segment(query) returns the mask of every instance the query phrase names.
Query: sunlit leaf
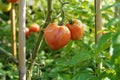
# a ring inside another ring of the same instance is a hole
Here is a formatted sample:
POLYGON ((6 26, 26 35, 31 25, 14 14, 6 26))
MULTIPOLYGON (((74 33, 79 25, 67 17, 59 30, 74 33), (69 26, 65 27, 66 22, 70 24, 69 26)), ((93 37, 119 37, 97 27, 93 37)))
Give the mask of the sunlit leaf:
POLYGON ((120 21, 120 17, 117 17, 112 19, 105 25, 108 26, 115 25, 116 24, 120 21))
POLYGON ((98 53, 110 47, 111 43, 111 39, 112 35, 111 33, 107 33, 103 35, 99 40, 97 44, 97 51, 96 52, 98 53))
POLYGON ((88 51, 90 50, 86 51, 88 50, 85 51, 81 51, 79 52, 68 61, 67 61, 65 65, 71 66, 79 64, 82 64, 83 61, 90 60, 93 56, 94 58, 94 54, 93 51, 88 51))
POLYGON ((60 75, 59 73, 58 80, 71 80, 69 75, 61 73, 60 75))
POLYGON ((95 13, 95 15, 102 11, 106 10, 112 7, 116 7, 120 8, 120 3, 115 3, 111 5, 108 5, 104 7, 95 13))
POLYGON ((117 63, 119 63, 120 57, 120 32, 118 32, 113 36, 112 43, 113 47, 113 51, 112 60, 113 60, 117 63))
POLYGON ((74 76, 72 80, 89 80, 94 76, 88 72, 81 72, 79 73, 78 74, 74 76))

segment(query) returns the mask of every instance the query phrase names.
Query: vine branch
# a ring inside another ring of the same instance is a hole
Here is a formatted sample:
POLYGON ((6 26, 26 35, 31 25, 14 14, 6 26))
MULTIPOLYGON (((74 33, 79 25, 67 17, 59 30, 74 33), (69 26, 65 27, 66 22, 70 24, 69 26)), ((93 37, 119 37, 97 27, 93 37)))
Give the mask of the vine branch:
MULTIPOLYGON (((39 36, 34 49, 32 52, 32 54, 33 54, 31 59, 30 60, 31 63, 28 65, 28 79, 26 80, 31 80, 30 77, 32 76, 30 76, 32 73, 32 68, 34 65, 35 60, 40 49, 44 48, 40 46, 44 45, 43 44, 43 31, 40 31, 39 34, 39 36)), ((47 5, 47 7, 48 11, 46 19, 44 24, 43 27, 44 28, 48 25, 52 18, 52 0, 47 0, 48 7, 47 5)))

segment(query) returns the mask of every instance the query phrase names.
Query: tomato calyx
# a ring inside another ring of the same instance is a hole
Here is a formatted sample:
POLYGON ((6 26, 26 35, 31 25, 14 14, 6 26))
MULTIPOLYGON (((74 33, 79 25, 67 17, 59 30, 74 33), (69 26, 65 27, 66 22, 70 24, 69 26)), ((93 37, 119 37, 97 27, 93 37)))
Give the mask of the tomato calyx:
POLYGON ((3 1, 0 1, 0 3, 7 4, 8 4, 10 3, 5 0, 1 0, 3 1))
POLYGON ((64 24, 61 22, 58 23, 59 26, 63 26, 64 24))
POLYGON ((69 21, 68 19, 69 24, 74 24, 74 22, 71 18, 69 21))
POLYGON ((6 0, 2 0, 3 3, 7 3, 7 1, 6 0))

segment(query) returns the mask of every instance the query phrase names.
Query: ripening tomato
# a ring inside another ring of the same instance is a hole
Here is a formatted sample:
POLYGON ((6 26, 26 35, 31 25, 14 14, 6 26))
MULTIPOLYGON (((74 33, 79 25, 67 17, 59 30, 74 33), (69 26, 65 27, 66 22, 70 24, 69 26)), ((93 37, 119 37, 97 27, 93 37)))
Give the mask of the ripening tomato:
POLYGON ((6 12, 10 11, 12 6, 11 3, 5 2, 0 1, 0 10, 4 12, 6 12))
POLYGON ((56 50, 61 48, 65 46, 69 41, 71 37, 71 34, 69 30, 66 26, 63 25, 61 26, 54 22, 55 23, 50 23, 45 29, 44 33, 44 37, 47 44, 51 49, 56 50))
POLYGON ((25 30, 25 34, 27 38, 30 34, 29 28, 26 27, 25 30))
POLYGON ((106 34, 106 31, 104 31, 103 30, 102 35, 106 34))
POLYGON ((74 20, 69 21, 66 25, 69 29, 71 33, 71 40, 79 40, 83 35, 84 31, 84 27, 81 21, 76 19, 72 19, 74 20))
POLYGON ((7 0, 7 2, 15 3, 19 0, 7 0))
POLYGON ((40 26, 37 24, 33 24, 29 27, 31 33, 32 32, 39 32, 40 30, 40 26))

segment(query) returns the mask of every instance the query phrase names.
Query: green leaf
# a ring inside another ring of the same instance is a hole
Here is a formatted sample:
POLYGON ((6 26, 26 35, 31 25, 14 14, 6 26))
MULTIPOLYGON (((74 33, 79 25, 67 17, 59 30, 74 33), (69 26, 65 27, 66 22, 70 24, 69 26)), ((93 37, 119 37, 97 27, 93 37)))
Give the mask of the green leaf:
POLYGON ((65 69, 63 68, 65 67, 59 66, 55 67, 50 71, 53 72, 59 72, 65 69))
POLYGON ((70 76, 66 74, 61 73, 61 75, 60 73, 57 80, 70 80, 70 76))
POLYGON ((113 47, 116 47, 116 45, 120 45, 120 32, 117 32, 113 37, 112 39, 113 47))
POLYGON ((111 33, 107 33, 103 35, 99 40, 97 44, 97 49, 96 53, 98 53, 110 47, 111 43, 111 39, 112 35, 111 33))
POLYGON ((111 5, 108 5, 104 7, 95 13, 95 15, 102 11, 103 11, 112 7, 116 7, 120 8, 120 3, 119 2, 111 5))
POLYGON ((120 32, 118 32, 113 36, 112 41, 112 46, 113 44, 112 48, 113 46, 113 51, 112 60, 115 60, 117 64, 118 62, 119 64, 120 56, 120 32))
POLYGON ((81 63, 87 60, 90 60, 93 56, 94 58, 94 53, 90 50, 86 50, 85 52, 84 50, 77 53, 77 54, 73 56, 70 60, 65 63, 65 65, 70 66, 81 64, 83 64, 81 63))
POLYGON ((78 74, 74 76, 72 80, 90 80, 93 76, 91 73, 87 72, 82 72, 78 73, 78 74))
POLYGON ((120 22, 120 17, 116 17, 112 19, 110 19, 110 21, 104 26, 109 26, 113 25, 118 24, 119 20, 120 22))

